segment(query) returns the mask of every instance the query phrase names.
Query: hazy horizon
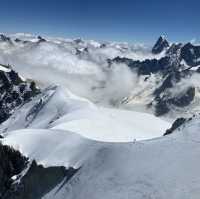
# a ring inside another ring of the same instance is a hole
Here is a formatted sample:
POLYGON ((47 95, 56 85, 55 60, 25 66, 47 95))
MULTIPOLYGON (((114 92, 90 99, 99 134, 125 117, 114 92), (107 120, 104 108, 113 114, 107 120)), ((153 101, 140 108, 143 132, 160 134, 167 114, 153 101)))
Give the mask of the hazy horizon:
POLYGON ((80 37, 80 38, 104 41, 115 41, 137 43, 143 43, 152 44, 161 35, 165 35, 168 39, 170 41, 184 42, 192 40, 199 40, 200 30, 198 20, 200 16, 198 9, 200 4, 200 2, 194 0, 190 1, 182 1, 178 0, 174 1, 170 0, 166 2, 157 0, 150 1, 138 0, 130 1, 132 0, 116 1, 112 0, 108 1, 103 0, 99 2, 90 0, 80 1, 82 0, 66 1, 62 0, 56 1, 51 0, 37 1, 39 0, 31 1, 20 0, 18 1, 5 1, 1 2, 0 22, 1 22, 1 32, 12 33, 22 32, 54 37, 75 38, 80 37))

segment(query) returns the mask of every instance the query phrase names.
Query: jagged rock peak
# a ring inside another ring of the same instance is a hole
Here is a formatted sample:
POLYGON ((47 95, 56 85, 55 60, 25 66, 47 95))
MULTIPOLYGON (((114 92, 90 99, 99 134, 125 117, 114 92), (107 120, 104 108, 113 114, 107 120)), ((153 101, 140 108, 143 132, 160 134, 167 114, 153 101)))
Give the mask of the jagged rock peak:
POLYGON ((4 122, 14 111, 16 108, 25 103, 29 101, 31 98, 40 93, 40 91, 36 86, 35 82, 33 81, 28 81, 22 78, 18 73, 13 70, 11 66, 7 65, 9 66, 3 65, 1 63, 0 68, 0 123, 4 122))
POLYGON ((170 45, 166 38, 164 36, 160 36, 157 41, 155 45, 154 45, 152 49, 152 53, 157 54, 161 53, 164 49, 168 48, 170 45))
POLYGON ((0 35, 0 41, 7 42, 11 42, 11 41, 10 37, 5 36, 7 35, 1 34, 0 35))
POLYGON ((189 42, 190 43, 187 43, 182 47, 181 52, 181 58, 185 60, 188 65, 192 66, 196 66, 200 64, 200 46, 196 45, 195 46, 189 42))
POLYGON ((74 41, 77 45, 78 44, 84 43, 82 39, 80 38, 76 38, 78 39, 74 39, 74 41))
POLYGON ((43 37, 39 36, 37 38, 39 43, 40 42, 46 42, 46 41, 43 37))

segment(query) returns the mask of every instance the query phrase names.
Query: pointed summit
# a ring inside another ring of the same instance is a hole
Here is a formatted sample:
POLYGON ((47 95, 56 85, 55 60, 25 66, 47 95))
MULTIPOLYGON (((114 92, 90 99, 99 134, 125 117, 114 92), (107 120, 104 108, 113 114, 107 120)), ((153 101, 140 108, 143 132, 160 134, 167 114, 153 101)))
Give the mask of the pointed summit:
POLYGON ((153 54, 159 54, 160 53, 165 49, 170 46, 168 41, 166 40, 164 36, 160 36, 157 41, 155 45, 153 46, 152 51, 153 54))
POLYGON ((1 34, 0 35, 0 40, 1 42, 5 42, 12 43, 11 39, 10 38, 10 37, 5 36, 7 35, 1 34))
POLYGON ((37 38, 39 43, 42 42, 46 42, 46 41, 43 37, 39 36, 37 38))

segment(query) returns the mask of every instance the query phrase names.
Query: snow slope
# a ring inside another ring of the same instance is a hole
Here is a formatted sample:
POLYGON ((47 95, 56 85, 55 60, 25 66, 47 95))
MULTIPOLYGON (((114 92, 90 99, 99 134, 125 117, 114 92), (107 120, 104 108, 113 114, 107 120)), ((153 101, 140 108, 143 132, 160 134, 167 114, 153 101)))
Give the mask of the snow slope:
POLYGON ((150 114, 134 112, 133 111, 117 110, 106 108, 97 107, 86 99, 80 98, 74 95, 62 87, 52 87, 42 92, 42 93, 16 111, 7 121, 0 126, 0 132, 4 134, 13 130, 27 128, 46 129, 54 129, 74 132, 90 139, 102 141, 117 142, 124 142, 133 141, 134 139, 141 140, 162 136, 166 130, 170 127, 170 123, 164 121, 150 114))
POLYGON ((104 143, 95 155, 88 160, 74 177, 66 184, 61 183, 42 199, 86 199, 84 198, 101 199, 103 198, 108 199, 128 199, 132 198, 137 199, 189 199, 187 198, 198 199, 200 194, 200 183, 199 166, 200 162, 199 158, 200 148, 200 136, 199 132, 200 128, 198 120, 198 125, 193 124, 185 129, 181 132, 165 137, 148 141, 134 143, 126 143, 122 144, 118 143, 112 144, 104 143))
POLYGON ((162 136, 166 129, 169 128, 170 124, 154 116, 149 114, 131 111, 119 110, 119 109, 101 108, 101 107, 94 110, 90 109, 84 110, 77 110, 71 113, 67 114, 56 121, 52 125, 54 129, 67 130, 78 133, 90 139, 108 142, 125 142, 132 141, 135 139, 139 140, 150 139, 156 137, 162 136))
POLYGON ((34 158, 40 163, 46 166, 63 165, 67 167, 72 166, 80 169, 69 182, 65 184, 65 180, 43 197, 43 199, 84 199, 86 198, 99 199, 103 198, 108 199, 128 199, 132 198, 137 199, 166 199, 170 198, 175 199, 198 199, 200 194, 200 179, 199 170, 200 136, 199 132, 200 128, 199 119, 189 123, 179 131, 167 136, 145 141, 124 143, 98 142, 84 138, 77 134, 68 131, 29 129, 16 131, 8 133, 6 138, 2 142, 12 146, 28 156, 32 159, 34 158))
POLYGON ((198 199, 200 194, 199 156, 200 152, 200 136, 199 132, 200 128, 199 118, 195 119, 187 123, 173 134, 163 137, 146 140, 161 135, 161 130, 167 127, 167 123, 153 116, 147 114, 103 108, 99 108, 87 100, 78 97, 60 87, 50 87, 31 101, 23 106, 7 121, 1 126, 2 132, 6 138, 2 139, 3 144, 9 145, 20 151, 31 159, 36 159, 37 162, 47 167, 52 166, 61 166, 79 168, 81 169, 65 184, 65 180, 43 197, 43 199, 83 199, 87 198, 98 199, 128 199, 132 198, 137 199, 169 199, 186 199, 190 198, 194 199, 198 199), (144 141, 132 142, 134 138, 144 141))
POLYGON ((19 130, 11 132, 7 135, 5 139, 3 139, 3 144, 11 146, 18 150, 23 154, 30 158, 31 160, 36 159, 37 163, 41 164, 46 167, 55 166, 65 166, 66 168, 70 167, 77 168, 81 166, 83 162, 97 150, 98 146, 94 141, 88 140, 81 137, 80 135, 66 131, 53 130, 41 129, 25 129, 23 130, 19 130))
POLYGON ((180 199, 198 199, 200 192, 200 177, 199 172, 200 134, 198 133, 200 129, 199 121, 197 119, 196 123, 192 123, 182 130, 169 136, 141 142, 131 143, 116 143, 98 142, 86 139, 74 133, 54 130, 31 130, 33 129, 22 130, 10 133, 4 140, 4 144, 10 145, 32 158, 36 158, 36 160, 46 166, 59 165, 81 167, 78 173, 66 184, 63 182, 56 187, 43 197, 43 199, 83 199, 88 198, 99 199, 103 198, 108 199, 128 199, 132 198, 137 199, 152 198, 167 199, 165 198, 180 199))

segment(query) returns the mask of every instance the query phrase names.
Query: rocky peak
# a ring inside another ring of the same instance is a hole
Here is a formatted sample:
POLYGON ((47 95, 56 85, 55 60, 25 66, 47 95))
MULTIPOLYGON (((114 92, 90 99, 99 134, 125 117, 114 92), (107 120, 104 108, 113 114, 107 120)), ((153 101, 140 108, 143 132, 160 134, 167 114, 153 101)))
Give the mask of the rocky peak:
POLYGON ((46 41, 43 37, 39 36, 37 38, 39 43, 40 42, 46 42, 46 41))
POLYGON ((17 42, 21 42, 21 40, 17 38, 16 37, 15 42, 19 43, 17 42))
POLYGON ((153 54, 158 54, 162 52, 162 51, 170 46, 168 41, 166 40, 164 36, 160 36, 157 41, 155 45, 153 46, 152 51, 153 54))
POLYGON ((4 34, 0 34, 0 41, 5 42, 7 42, 12 43, 12 42, 10 38, 10 37, 5 36, 4 34))
POLYGON ((187 64, 191 66, 196 66, 200 64, 200 46, 198 46, 194 45, 189 42, 189 43, 186 44, 182 47, 181 52, 181 58, 184 59, 187 64))
POLYGON ((36 95, 40 92, 33 81, 28 82, 20 77, 17 72, 16 72, 9 66, 0 65, 0 123, 4 122, 14 111, 15 109, 21 105, 26 102, 32 97, 36 95))

